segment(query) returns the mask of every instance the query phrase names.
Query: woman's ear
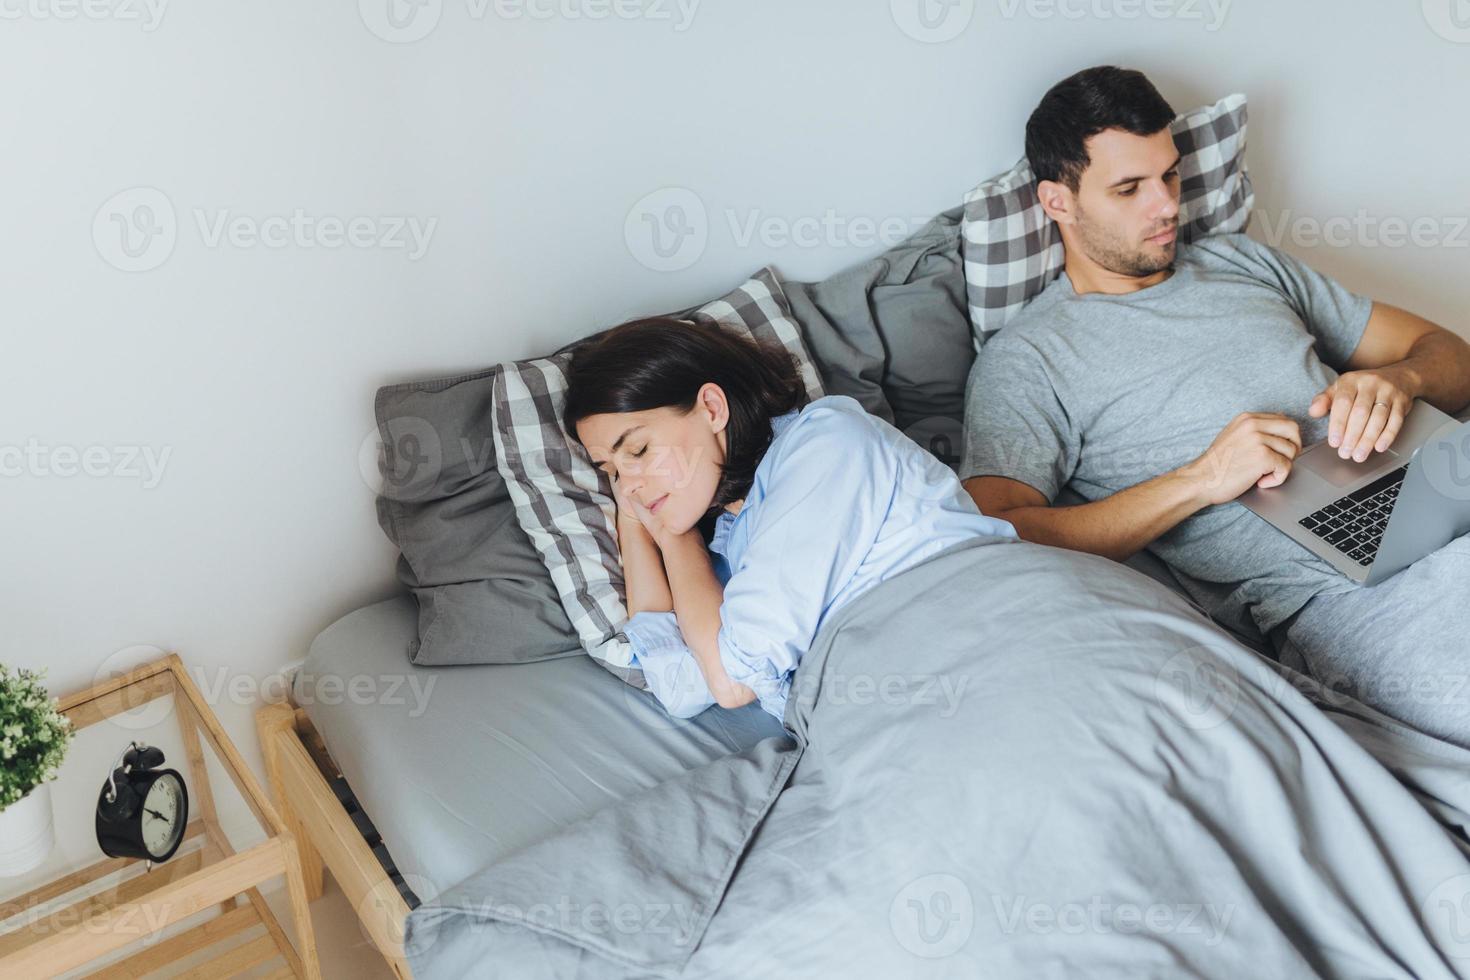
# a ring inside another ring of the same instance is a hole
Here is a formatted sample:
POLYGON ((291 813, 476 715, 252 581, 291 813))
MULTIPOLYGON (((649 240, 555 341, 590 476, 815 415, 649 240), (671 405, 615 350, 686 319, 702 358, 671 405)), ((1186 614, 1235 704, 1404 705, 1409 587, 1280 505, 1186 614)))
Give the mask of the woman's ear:
POLYGON ((712 382, 708 382, 701 387, 696 398, 696 407, 701 412, 701 416, 709 422, 712 433, 722 433, 727 426, 729 419, 729 405, 725 394, 720 386, 712 382))

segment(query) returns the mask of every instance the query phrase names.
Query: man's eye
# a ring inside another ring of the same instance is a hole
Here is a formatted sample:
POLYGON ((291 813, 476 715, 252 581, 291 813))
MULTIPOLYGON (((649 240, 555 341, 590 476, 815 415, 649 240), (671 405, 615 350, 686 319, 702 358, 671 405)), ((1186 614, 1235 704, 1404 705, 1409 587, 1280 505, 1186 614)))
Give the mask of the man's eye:
POLYGON ((1179 178, 1179 170, 1175 170, 1170 172, 1165 175, 1165 179, 1171 181, 1179 178))
POLYGON ((1125 190, 1118 191, 1120 196, 1133 196, 1136 191, 1136 187, 1125 190))

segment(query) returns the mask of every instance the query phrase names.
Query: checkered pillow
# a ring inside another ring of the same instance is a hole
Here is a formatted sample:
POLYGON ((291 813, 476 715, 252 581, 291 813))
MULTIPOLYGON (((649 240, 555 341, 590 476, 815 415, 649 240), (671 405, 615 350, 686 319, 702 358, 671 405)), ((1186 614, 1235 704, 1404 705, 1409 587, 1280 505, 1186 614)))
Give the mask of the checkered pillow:
MULTIPOLYGON (((570 349, 546 357, 500 365, 492 397, 492 417, 498 466, 508 485, 518 522, 527 533, 549 571, 562 604, 585 649, 600 664, 633 687, 647 688, 641 671, 632 665, 630 644, 619 631, 628 618, 615 527, 616 510, 609 480, 561 424, 570 349)), ((725 298, 676 316, 704 323, 717 323, 756 340, 784 346, 797 360, 808 399, 823 396, 820 379, 774 271, 765 269, 725 298)))
MULTIPOLYGON (((981 184, 966 197, 961 239, 971 323, 977 348, 1059 275, 1065 265, 1061 233, 1039 204, 1035 177, 1025 157, 1008 172, 981 184)), ((1205 234, 1239 232, 1246 228, 1255 199, 1245 162, 1247 118, 1247 97, 1235 93, 1210 106, 1180 115, 1170 127, 1181 156, 1180 240, 1186 242, 1205 234)))

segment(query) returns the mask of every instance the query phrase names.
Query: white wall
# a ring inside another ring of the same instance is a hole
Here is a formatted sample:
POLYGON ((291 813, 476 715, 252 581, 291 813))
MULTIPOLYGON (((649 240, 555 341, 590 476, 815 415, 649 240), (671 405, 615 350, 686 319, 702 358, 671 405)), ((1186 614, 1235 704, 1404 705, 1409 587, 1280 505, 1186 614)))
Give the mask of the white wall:
MULTIPOLYGON (((769 261, 798 277, 817 277, 882 249, 859 219, 900 229, 956 202, 967 188, 1020 156, 1023 121, 1048 84, 1088 64, 1119 63, 1147 70, 1179 110, 1240 90, 1252 97, 1250 158, 1261 208, 1271 219, 1361 219, 1340 248, 1288 236, 1285 246, 1358 289, 1466 331, 1470 326, 1470 127, 1470 11, 1465 0, 1354 2, 1071 0, 1055 3, 951 0, 953 39, 925 44, 904 32, 918 0, 702 0, 688 24, 673 0, 643 0, 644 19, 572 17, 611 7, 609 0, 425 0, 422 40, 393 44, 372 33, 388 0, 322 3, 270 1, 167 3, 156 21, 139 0, 98 18, 67 0, 0 0, 3 355, 0 366, 0 520, 1 661, 48 667, 55 691, 81 686, 144 642, 179 650, 207 681, 264 678, 340 614, 395 592, 392 549, 379 531, 359 460, 376 386, 535 353, 635 313, 682 307, 713 296, 769 261), (211 245, 199 228, 226 212, 253 222, 299 210, 314 218, 437 221, 422 257, 400 248, 211 245), (707 214, 708 246, 687 269, 665 273, 640 264, 638 201, 667 187, 690 190, 707 214), (113 219, 150 200, 135 189, 155 187, 155 225, 174 212, 175 245, 160 237, 138 260, 158 267, 127 273, 113 219), (167 455, 161 477, 56 475, 66 448, 98 447, 93 469, 123 466, 122 446, 167 455), (739 243, 751 217, 796 229, 826 219, 836 241, 780 247, 769 236, 739 243), (1423 220, 1439 247, 1388 247, 1378 237, 1382 219, 1423 220)), ((252 697, 222 698, 219 712, 253 763, 252 697)))

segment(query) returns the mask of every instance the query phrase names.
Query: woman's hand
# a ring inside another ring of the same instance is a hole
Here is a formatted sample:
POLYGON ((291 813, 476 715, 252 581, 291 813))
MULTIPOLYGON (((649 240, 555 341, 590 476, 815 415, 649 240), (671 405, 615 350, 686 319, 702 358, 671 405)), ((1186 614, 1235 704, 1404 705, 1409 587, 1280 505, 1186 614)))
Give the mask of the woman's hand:
POLYGON ((617 481, 612 483, 617 510, 615 525, 623 569, 627 609, 630 616, 643 611, 673 612, 673 602, 659 544, 639 517, 636 504, 620 492, 617 481))
POLYGON ((638 501, 622 491, 619 481, 614 480, 612 483, 620 534, 626 529, 636 534, 645 533, 661 548, 667 532, 661 519, 638 501))

